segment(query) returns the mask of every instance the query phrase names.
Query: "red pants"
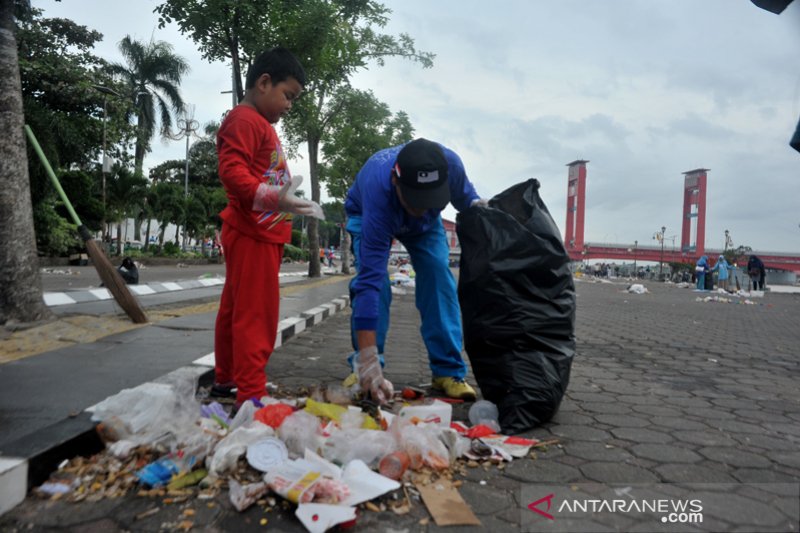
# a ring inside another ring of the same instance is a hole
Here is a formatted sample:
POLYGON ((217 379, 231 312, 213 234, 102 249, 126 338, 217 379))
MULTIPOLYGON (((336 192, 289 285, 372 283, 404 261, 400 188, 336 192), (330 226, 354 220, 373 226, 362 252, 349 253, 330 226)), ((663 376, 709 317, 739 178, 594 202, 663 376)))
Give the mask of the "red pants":
POLYGON ((253 397, 260 398, 265 395, 266 379, 265 367, 274 348, 279 314, 279 273, 283 252, 283 244, 257 241, 225 224, 222 233, 222 243, 225 249, 226 277, 215 327, 215 382, 220 383, 234 382, 238 388, 237 403, 241 403, 253 397))

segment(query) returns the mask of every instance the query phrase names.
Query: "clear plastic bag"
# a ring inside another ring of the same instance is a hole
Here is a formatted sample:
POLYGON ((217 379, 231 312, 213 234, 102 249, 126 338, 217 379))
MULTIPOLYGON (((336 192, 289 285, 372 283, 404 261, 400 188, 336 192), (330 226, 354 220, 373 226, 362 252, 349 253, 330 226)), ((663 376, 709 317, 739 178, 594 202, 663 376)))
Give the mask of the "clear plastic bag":
POLYGON ((196 376, 169 376, 162 382, 148 382, 131 389, 125 389, 96 405, 92 419, 102 423, 107 422, 117 430, 124 428, 126 434, 119 437, 138 445, 167 445, 173 449, 192 439, 198 432, 197 421, 200 417, 200 402, 195 398, 196 376))
POLYGON ((327 439, 323 448, 323 457, 340 465, 345 465, 355 459, 361 460, 371 468, 375 468, 382 457, 399 449, 396 440, 390 433, 382 431, 357 429, 345 429, 335 432, 327 439))
POLYGON ((428 466, 436 470, 443 470, 450 467, 450 454, 447 448, 440 439, 441 428, 431 424, 416 425, 399 420, 392 428, 400 443, 400 447, 409 455, 412 470, 418 470, 424 466, 428 466))
POLYGON ((208 470, 213 474, 219 474, 233 468, 240 457, 245 454, 248 445, 265 438, 274 436, 275 434, 273 429, 259 422, 255 422, 245 426, 239 427, 223 439, 217 443, 212 456, 207 461, 208 470))
POLYGON ((318 454, 323 440, 320 425, 320 420, 315 416, 305 411, 297 411, 285 418, 278 430, 278 435, 285 443, 289 452, 290 458, 296 459, 304 456, 306 447, 318 454))

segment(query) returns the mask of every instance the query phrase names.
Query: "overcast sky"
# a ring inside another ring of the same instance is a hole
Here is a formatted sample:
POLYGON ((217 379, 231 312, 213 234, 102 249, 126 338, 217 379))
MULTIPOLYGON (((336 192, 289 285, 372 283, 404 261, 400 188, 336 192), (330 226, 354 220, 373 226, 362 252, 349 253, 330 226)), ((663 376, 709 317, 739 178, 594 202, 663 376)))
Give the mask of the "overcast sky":
MULTIPOLYGON (((567 162, 587 159, 586 241, 594 242, 655 244, 652 235, 666 225, 667 245, 680 245, 683 174, 687 170, 708 167, 706 246, 722 248, 726 228, 736 245, 748 245, 759 251, 800 252, 800 154, 787 145, 800 117, 800 1, 796 1, 779 16, 757 8, 748 0, 524 0, 488 2, 473 0, 388 0, 383 3, 393 10, 386 33, 410 33, 419 49, 437 54, 432 70, 398 58, 356 75, 353 84, 371 90, 394 111, 408 112, 417 135, 441 142, 459 153, 478 192, 486 198, 532 176, 542 183, 541 193, 563 235, 566 214, 567 162)), ((192 67, 181 88, 186 102, 196 105, 195 118, 202 123, 218 119, 231 106, 229 66, 203 60, 192 42, 179 34, 174 25, 159 31, 154 0, 32 0, 48 16, 66 17, 105 34, 95 53, 111 61, 122 61, 116 45, 127 33, 140 40, 168 40, 192 67)), ((156 142, 145 166, 184 157, 184 141, 156 142)), ((292 162, 293 173, 308 176, 306 158, 292 162)), ((444 216, 454 219, 455 211, 448 207, 444 216)))

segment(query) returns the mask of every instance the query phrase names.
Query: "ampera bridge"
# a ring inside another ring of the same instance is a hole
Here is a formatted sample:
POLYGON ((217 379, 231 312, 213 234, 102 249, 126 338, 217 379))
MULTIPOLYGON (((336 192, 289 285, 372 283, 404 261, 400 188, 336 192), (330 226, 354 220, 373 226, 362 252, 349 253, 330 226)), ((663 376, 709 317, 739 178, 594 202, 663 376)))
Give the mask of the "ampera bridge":
MULTIPOLYGON (((578 261, 593 259, 604 259, 627 262, 640 261, 694 263, 703 255, 715 257, 723 253, 722 249, 705 248, 705 237, 707 176, 709 169, 701 168, 684 172, 684 196, 680 247, 664 245, 664 228, 658 235, 659 245, 642 245, 637 242, 626 244, 593 243, 584 241, 587 164, 588 160, 577 160, 569 163, 566 226, 564 242, 571 259, 578 261)), ((767 268, 795 272, 800 274, 800 254, 795 254, 753 250, 767 268)))

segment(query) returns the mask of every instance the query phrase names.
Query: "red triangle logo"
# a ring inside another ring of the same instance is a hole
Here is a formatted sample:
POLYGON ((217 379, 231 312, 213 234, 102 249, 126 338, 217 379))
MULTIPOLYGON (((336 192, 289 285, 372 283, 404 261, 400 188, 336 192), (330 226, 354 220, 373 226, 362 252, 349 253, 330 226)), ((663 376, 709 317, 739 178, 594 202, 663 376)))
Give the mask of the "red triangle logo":
POLYGON ((541 515, 550 520, 554 520, 554 516, 538 508, 538 506, 544 502, 548 503, 546 509, 548 511, 551 509, 553 496, 555 495, 552 493, 536 501, 529 504, 528 509, 541 515))

